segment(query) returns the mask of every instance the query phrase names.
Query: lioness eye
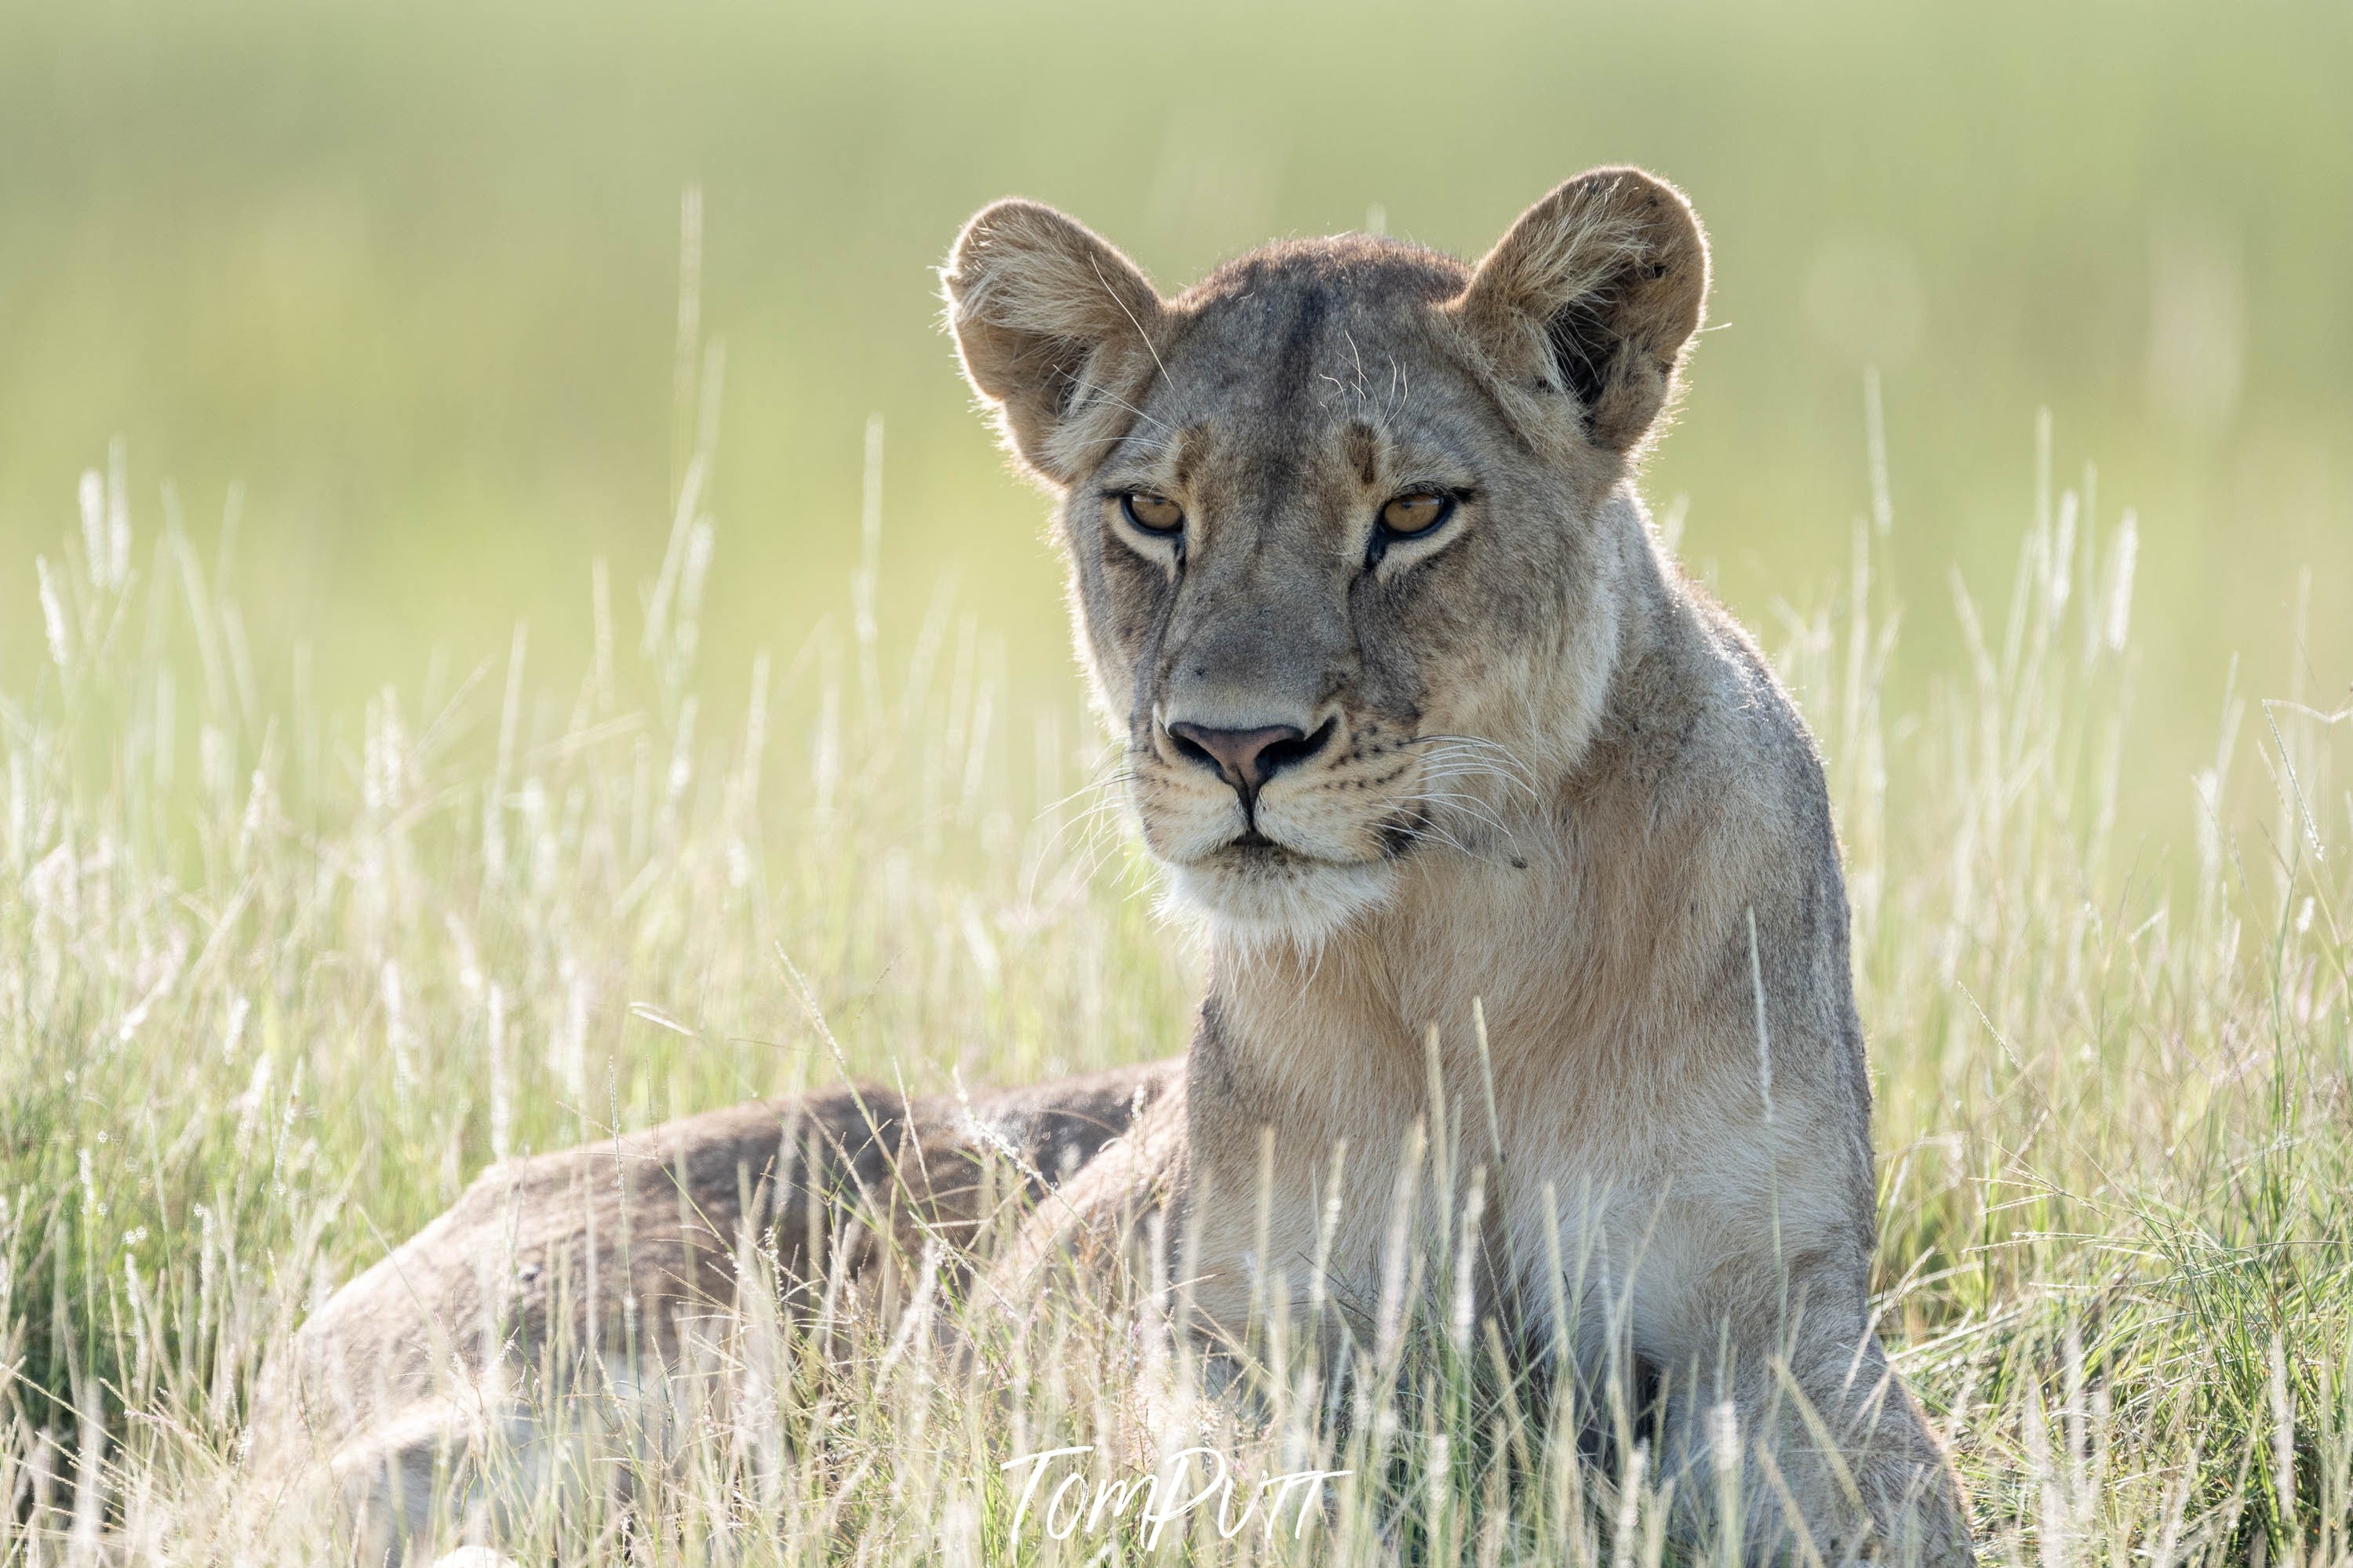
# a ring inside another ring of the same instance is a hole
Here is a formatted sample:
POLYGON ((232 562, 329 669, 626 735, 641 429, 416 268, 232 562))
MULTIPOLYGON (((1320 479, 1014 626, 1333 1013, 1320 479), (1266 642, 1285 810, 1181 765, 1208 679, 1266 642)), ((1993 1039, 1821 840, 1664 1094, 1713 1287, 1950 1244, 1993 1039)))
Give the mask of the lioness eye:
POLYGON ((1397 498, 1388 502, 1380 513, 1380 523, 1392 538, 1410 538, 1430 532, 1446 521, 1455 506, 1451 497, 1427 493, 1418 493, 1397 498))
POLYGON ((1184 522, 1184 511, 1178 504, 1166 498, 1145 492, 1129 492, 1121 497, 1122 509, 1127 520, 1141 531, 1156 535, 1173 534, 1180 531, 1184 522))

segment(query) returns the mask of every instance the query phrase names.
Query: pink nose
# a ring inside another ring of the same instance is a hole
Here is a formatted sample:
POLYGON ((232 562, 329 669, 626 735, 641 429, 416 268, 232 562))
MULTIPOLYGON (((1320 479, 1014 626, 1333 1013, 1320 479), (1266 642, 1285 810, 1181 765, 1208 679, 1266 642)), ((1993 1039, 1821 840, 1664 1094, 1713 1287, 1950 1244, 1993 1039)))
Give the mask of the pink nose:
POLYGON ((1166 726, 1178 752, 1195 763, 1213 769, 1250 805, 1264 784, 1279 771, 1311 758, 1329 739, 1335 727, 1329 722, 1311 737, 1295 726, 1284 725, 1240 730, 1214 729, 1186 721, 1166 726))

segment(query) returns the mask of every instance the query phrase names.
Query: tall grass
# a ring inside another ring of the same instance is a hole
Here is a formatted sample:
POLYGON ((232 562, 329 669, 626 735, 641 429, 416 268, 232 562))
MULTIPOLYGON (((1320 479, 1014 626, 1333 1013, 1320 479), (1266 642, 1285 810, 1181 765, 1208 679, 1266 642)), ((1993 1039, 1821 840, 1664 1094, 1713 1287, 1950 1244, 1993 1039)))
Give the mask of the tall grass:
MULTIPOLYGON (((0 1560, 324 1561, 340 1528, 328 1512, 282 1505, 239 1441, 258 1367, 314 1302, 447 1205, 482 1163, 765 1093, 858 1075, 925 1090, 1013 1082, 1180 1049, 1196 981, 1186 937, 1150 913, 1149 873, 1097 789, 1105 761, 1075 710, 1008 713, 978 616, 940 592, 908 647, 873 634, 875 511, 846 615, 756 667, 744 712, 698 702, 697 633, 714 556, 690 463, 664 569, 624 617, 601 563, 579 564, 597 632, 586 670, 541 670, 520 627, 506 659, 332 713, 309 699, 299 651, 248 647, 235 595, 165 500, 160 531, 135 517, 119 475, 84 484, 82 529, 9 590, 9 614, 41 616, 48 657, 0 694, 0 1560)), ((1852 577, 1831 605, 1782 616, 1780 661, 1823 740, 1851 871, 1859 984, 1878 1079, 1883 1236, 1878 1308, 1904 1372, 1959 1456, 1989 1557, 2034 1563, 2339 1563, 2353 1555, 2353 798, 2337 772, 2351 724, 2316 694, 2135 692, 2132 525, 2048 478, 2008 584, 1953 584, 1952 615, 1970 657, 1916 713, 1883 710, 1901 615, 1877 586, 1903 537, 1884 507, 1857 526, 1852 577), (2181 844, 2116 841, 2133 703, 2219 702, 2214 763, 2183 790, 2181 844)), ((1656 1563, 1666 1552, 1662 1493, 1633 1454, 1608 1473, 1580 1460, 1571 1412, 1525 1396, 1488 1327, 1454 1310, 1462 1235, 1400 1260, 1396 1312, 1352 1364, 1281 1356, 1248 1408, 1193 1400, 1187 1356, 1112 1310, 1066 1305, 1018 1334, 987 1295, 921 1295, 904 1317, 781 1318, 758 1289, 671 1380, 665 1419, 589 1433, 577 1473, 503 1497, 523 1557, 658 1563, 1270 1561, 1656 1563), (1240 1479, 1227 1523, 1263 1475, 1344 1470, 1223 1539, 1209 1508, 1166 1527, 1072 1530, 1065 1478, 1134 1480, 1183 1434, 1219 1449, 1240 1479), (1029 1494, 1020 1456, 1085 1445, 1029 1494), (1324 1418, 1345 1384, 1366 1402, 1345 1423, 1324 1418)))

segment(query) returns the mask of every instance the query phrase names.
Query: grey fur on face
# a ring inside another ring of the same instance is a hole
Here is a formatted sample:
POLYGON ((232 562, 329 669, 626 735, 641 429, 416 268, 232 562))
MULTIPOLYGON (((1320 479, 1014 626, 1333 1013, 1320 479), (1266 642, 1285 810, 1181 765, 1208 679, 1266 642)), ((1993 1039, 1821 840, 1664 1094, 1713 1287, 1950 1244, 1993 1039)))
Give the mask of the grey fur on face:
POLYGON ((1609 677, 1613 555, 1595 520, 1672 398, 1679 360, 1700 319, 1706 281, 1705 244, 1686 203, 1649 176, 1611 169, 1580 177, 1536 205, 1477 268, 1394 240, 1351 236, 1277 245, 1244 257, 1173 300, 1163 300, 1127 258, 1070 218, 1028 202, 998 203, 968 225, 944 275, 964 362, 1020 462, 1061 496, 1059 528, 1099 707, 1123 740, 1144 834, 1184 895, 1235 931, 1315 941, 1390 895, 1396 860, 1432 843, 1472 843, 1518 772, 1575 763, 1609 677), (1443 521, 1408 538, 1383 527, 1384 507, 1408 496, 1438 498, 1443 521), (1138 527, 1127 504, 1137 495, 1175 505, 1183 521, 1167 532, 1138 527))

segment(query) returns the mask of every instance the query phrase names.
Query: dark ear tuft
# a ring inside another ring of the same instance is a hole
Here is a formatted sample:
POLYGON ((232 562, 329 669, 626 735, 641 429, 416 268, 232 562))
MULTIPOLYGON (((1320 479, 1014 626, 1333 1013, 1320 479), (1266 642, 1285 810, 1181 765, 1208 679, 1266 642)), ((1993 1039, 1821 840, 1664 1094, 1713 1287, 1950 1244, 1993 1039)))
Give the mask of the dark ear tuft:
POLYGON ((1586 436, 1614 451, 1630 451, 1651 430, 1674 394, 1682 356, 1703 319, 1708 276, 1707 243, 1689 204, 1672 186, 1637 169, 1605 167, 1571 179, 1528 209, 1484 259, 1453 311, 1501 379, 1515 385, 1535 384, 1573 400, 1586 436))
POLYGON ((981 396, 996 405, 1007 445, 1024 464, 1054 485, 1068 486, 1088 471, 1125 427, 1156 359, 1153 341, 1164 324, 1164 307, 1151 285, 1127 258, 1081 224, 1050 207, 1018 199, 997 202, 978 213, 961 233, 941 274, 951 325, 968 380, 981 396))

